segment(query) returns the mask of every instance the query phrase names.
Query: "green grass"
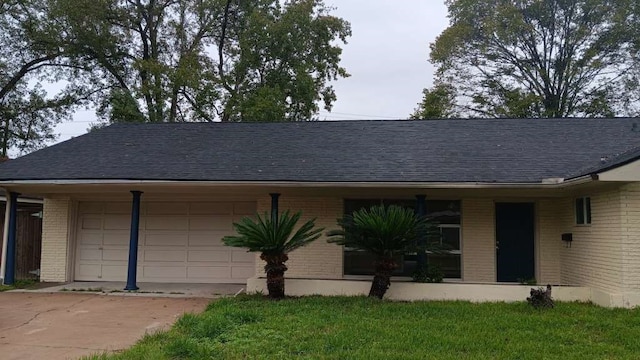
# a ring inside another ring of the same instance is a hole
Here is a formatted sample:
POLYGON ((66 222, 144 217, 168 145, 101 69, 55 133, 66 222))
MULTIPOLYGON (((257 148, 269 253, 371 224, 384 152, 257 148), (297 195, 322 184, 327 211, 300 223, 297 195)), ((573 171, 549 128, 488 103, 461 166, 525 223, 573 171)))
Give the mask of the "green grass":
POLYGON ((556 308, 544 311, 535 310, 524 303, 493 303, 475 304, 463 302, 427 302, 405 303, 372 300, 367 298, 309 297, 273 302, 258 296, 243 296, 213 301, 204 313, 198 315, 188 314, 179 319, 170 331, 146 336, 130 349, 120 354, 95 356, 91 359, 283 359, 296 358, 319 359, 637 359, 640 355, 640 310, 607 309, 588 304, 570 303, 558 303, 556 308))
POLYGON ((35 280, 30 279, 26 279, 24 280, 16 280, 13 285, 4 285, 0 284, 0 292, 1 292, 18 289, 23 289, 31 287, 31 286, 36 284, 38 282, 35 280))

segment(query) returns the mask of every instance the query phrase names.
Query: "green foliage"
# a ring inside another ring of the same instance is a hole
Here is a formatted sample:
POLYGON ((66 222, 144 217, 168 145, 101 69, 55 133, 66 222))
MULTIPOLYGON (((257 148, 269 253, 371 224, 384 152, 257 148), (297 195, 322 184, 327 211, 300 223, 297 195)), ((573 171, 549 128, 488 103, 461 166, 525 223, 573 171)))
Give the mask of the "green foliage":
POLYGON ((48 142, 55 140, 54 127, 61 121, 70 117, 72 108, 83 99, 83 94, 73 83, 53 94, 47 94, 43 88, 43 83, 51 83, 71 77, 79 70, 69 59, 65 46, 68 40, 64 36, 63 26, 55 20, 47 1, 27 0, 7 0, 0 2, 0 76, 0 156, 19 155, 44 147, 48 142))
POLYGON ((426 264, 425 266, 416 269, 412 275, 413 281, 421 283, 440 283, 444 280, 444 275, 439 265, 431 264, 426 264))
POLYGON ((423 98, 411 116, 412 119, 443 119, 456 117, 455 110, 455 89, 450 86, 443 84, 438 84, 430 89, 423 89, 423 98))
POLYGON ((225 236, 222 240, 225 245, 229 246, 246 248, 251 252, 260 252, 264 254, 271 255, 286 254, 296 249, 309 244, 320 237, 324 228, 315 228, 315 218, 307 221, 295 230, 296 225, 302 214, 298 212, 292 215, 288 210, 278 216, 277 222, 274 222, 272 217, 265 212, 263 215, 257 214, 255 218, 249 217, 245 217, 239 222, 233 224, 234 228, 238 234, 233 236, 225 236))
POLYGON ((77 60, 93 69, 92 76, 87 79, 99 96, 94 96, 101 118, 110 123, 128 121, 134 122, 213 121, 292 121, 311 120, 318 111, 318 101, 330 109, 336 94, 327 82, 349 75, 339 64, 342 49, 337 45, 351 35, 349 23, 330 14, 331 9, 320 0, 295 0, 286 2, 271 0, 243 1, 221 0, 141 1, 96 0, 53 0, 58 17, 67 24, 66 31, 76 40, 71 46, 77 60))
POLYGON ((306 297, 277 302, 267 301, 257 295, 214 300, 204 314, 189 315, 190 321, 174 326, 169 332, 146 336, 130 349, 111 355, 94 356, 93 359, 154 359, 163 360, 183 358, 185 354, 193 354, 194 358, 223 359, 289 359, 296 358, 319 359, 522 359, 634 359, 640 351, 640 309, 607 309, 588 304, 570 303, 557 303, 553 311, 537 311, 526 303, 410 302, 375 301, 362 297, 306 297), (226 330, 214 339, 192 336, 189 328, 200 328, 202 323, 219 321, 226 330), (260 315, 250 322, 235 321, 237 312, 260 315))
POLYGON ((455 102, 454 110, 459 116, 528 118, 535 117, 610 117, 616 115, 638 115, 637 101, 640 88, 638 78, 640 67, 637 56, 640 12, 636 3, 626 0, 562 0, 540 1, 506 0, 446 0, 451 23, 431 46, 431 62, 437 66, 436 88, 425 91, 423 102, 414 116, 426 118, 445 116, 451 100, 455 102), (447 89, 443 96, 442 89, 447 89))
POLYGON ((342 219, 338 219, 338 224, 342 229, 332 230, 327 233, 329 242, 356 249, 364 250, 380 257, 390 258, 397 254, 403 254, 408 251, 417 250, 417 242, 419 234, 426 234, 430 225, 425 219, 416 215, 413 210, 396 205, 386 206, 381 205, 358 210, 351 214, 346 214, 342 219))
POLYGON ((0 284, 0 292, 1 292, 18 289, 27 289, 31 287, 36 284, 37 284, 37 280, 33 279, 19 279, 15 281, 13 285, 6 285, 0 284))

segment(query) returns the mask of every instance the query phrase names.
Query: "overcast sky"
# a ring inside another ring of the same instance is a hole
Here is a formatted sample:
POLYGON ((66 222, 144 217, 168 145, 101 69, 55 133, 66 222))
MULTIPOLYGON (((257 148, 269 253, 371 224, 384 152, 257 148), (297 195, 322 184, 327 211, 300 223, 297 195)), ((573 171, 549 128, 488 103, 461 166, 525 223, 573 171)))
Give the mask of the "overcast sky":
MULTIPOLYGON (((338 8, 332 13, 351 22, 353 35, 343 47, 342 65, 352 76, 333 83, 338 97, 330 114, 323 109, 320 113, 320 119, 333 120, 374 119, 400 119, 407 118, 420 100, 422 89, 430 85, 433 77, 433 67, 428 63, 429 45, 447 26, 446 9, 442 0, 325 0, 326 4, 338 8)), ((95 118, 93 111, 78 111, 73 122, 60 124, 57 129, 60 134, 60 141, 83 134, 95 118)))

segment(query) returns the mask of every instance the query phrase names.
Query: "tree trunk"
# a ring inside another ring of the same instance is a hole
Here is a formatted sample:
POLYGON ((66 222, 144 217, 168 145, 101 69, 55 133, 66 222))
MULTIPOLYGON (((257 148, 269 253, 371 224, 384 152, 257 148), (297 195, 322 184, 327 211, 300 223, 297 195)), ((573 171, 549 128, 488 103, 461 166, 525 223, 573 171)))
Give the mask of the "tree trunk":
POLYGON ((382 258, 375 261, 375 272, 371 288, 369 293, 369 297, 376 297, 382 299, 390 285, 390 278, 393 271, 398 267, 395 261, 391 258, 382 258))
POLYGON ((285 297, 285 287, 284 272, 288 269, 284 263, 288 260, 288 256, 284 254, 269 255, 262 253, 260 258, 267 263, 264 268, 267 276, 267 282, 268 296, 272 299, 281 299, 285 297))

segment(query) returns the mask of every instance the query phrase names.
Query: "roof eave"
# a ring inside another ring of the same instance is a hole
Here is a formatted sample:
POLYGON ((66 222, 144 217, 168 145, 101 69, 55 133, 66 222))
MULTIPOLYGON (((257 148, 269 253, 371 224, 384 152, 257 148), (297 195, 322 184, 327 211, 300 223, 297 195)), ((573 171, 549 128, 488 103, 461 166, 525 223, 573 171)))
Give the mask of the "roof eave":
POLYGON ((369 181, 357 182, 329 181, 226 181, 150 180, 106 179, 94 179, 72 180, 57 179, 45 180, 10 180, 0 181, 0 187, 23 186, 38 186, 47 185, 62 186, 85 185, 113 185, 134 186, 138 185, 155 186, 175 186, 210 187, 251 186, 288 187, 331 188, 331 187, 352 188, 422 188, 426 189, 435 188, 470 189, 476 188, 481 189, 501 188, 506 189, 517 189, 534 188, 541 189, 562 188, 594 181, 598 178, 591 175, 586 175, 570 179, 557 179, 552 182, 545 181, 532 183, 522 182, 518 183, 514 182, 505 183, 495 182, 373 182, 369 181))

